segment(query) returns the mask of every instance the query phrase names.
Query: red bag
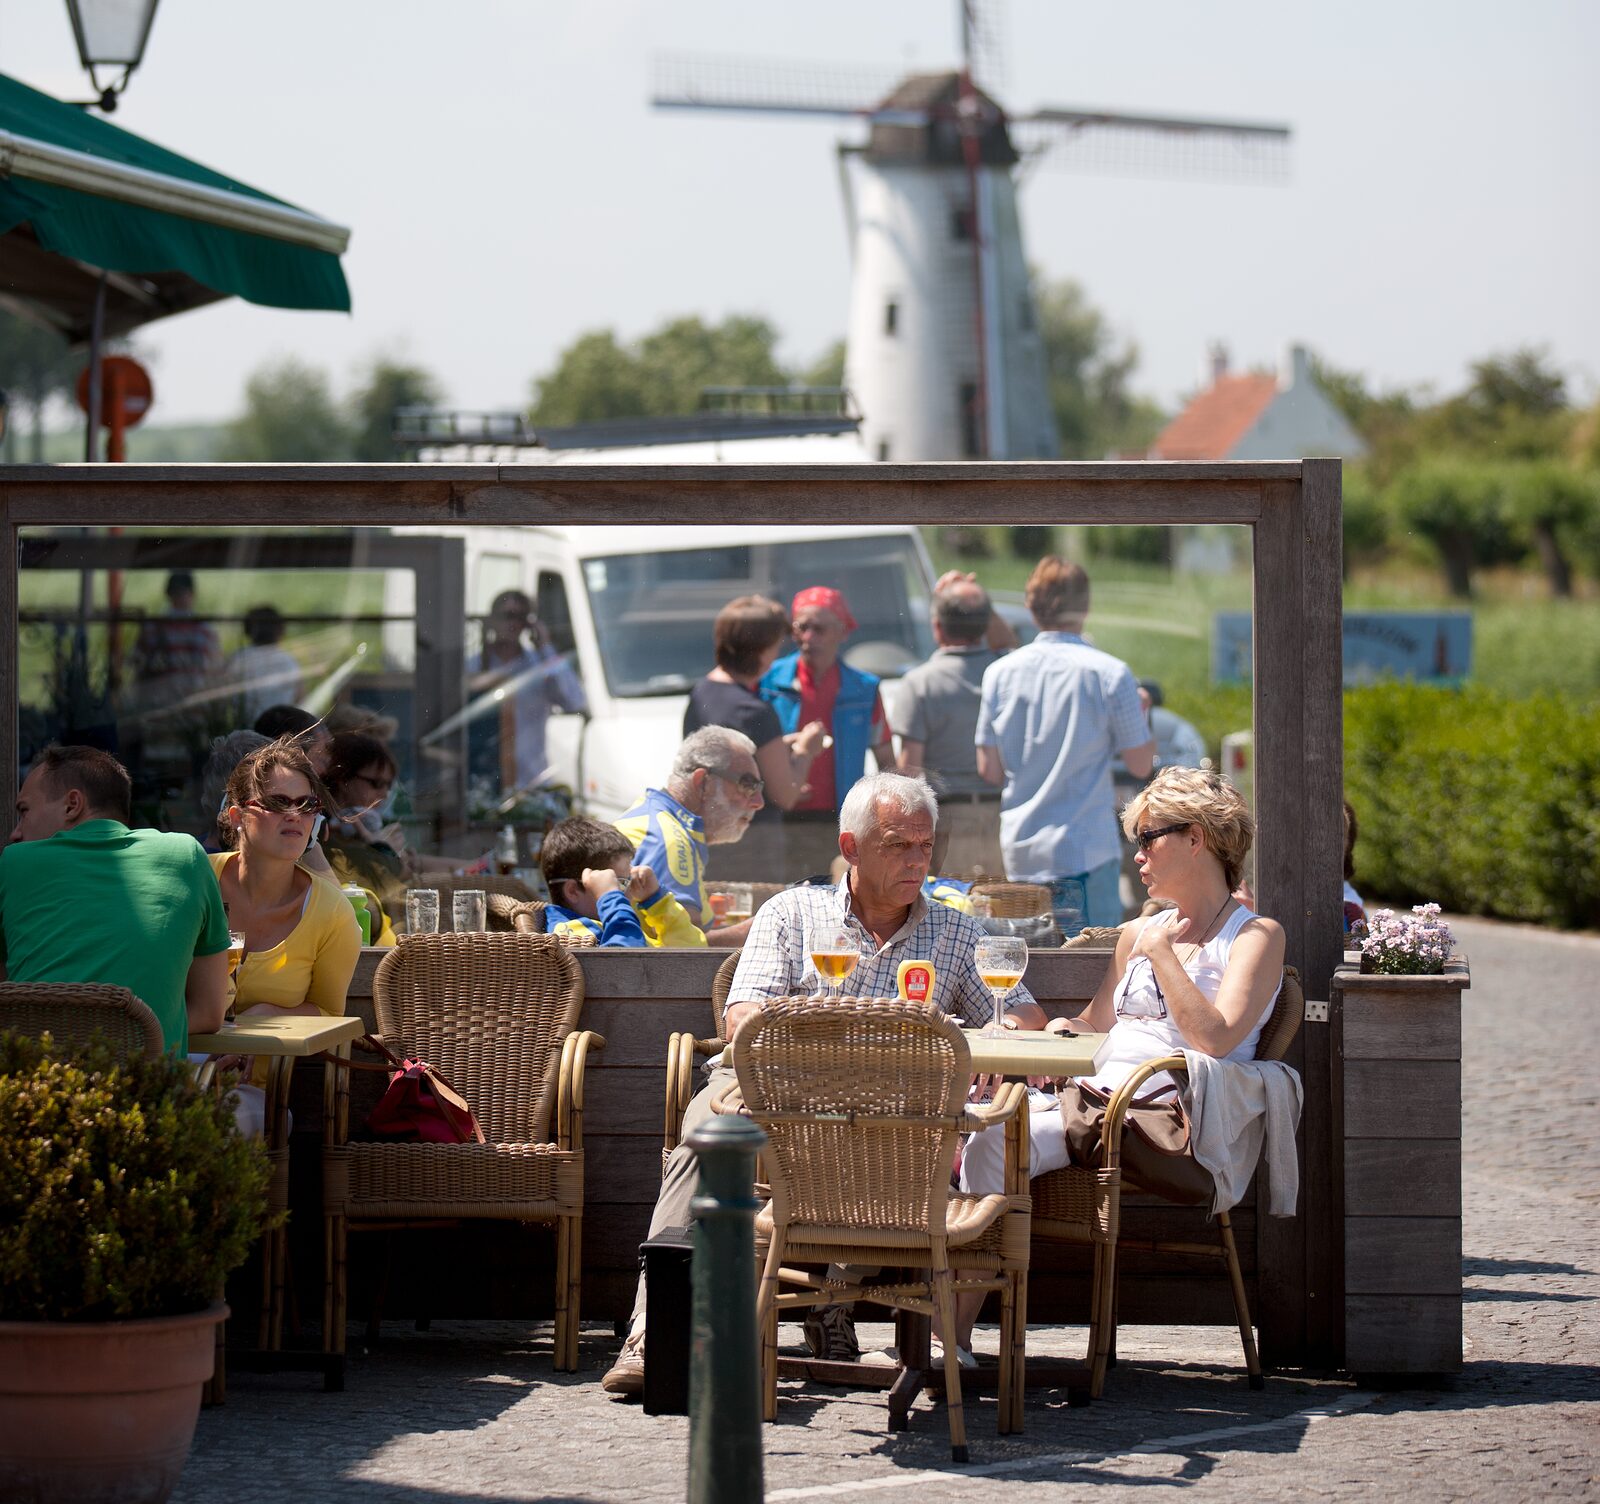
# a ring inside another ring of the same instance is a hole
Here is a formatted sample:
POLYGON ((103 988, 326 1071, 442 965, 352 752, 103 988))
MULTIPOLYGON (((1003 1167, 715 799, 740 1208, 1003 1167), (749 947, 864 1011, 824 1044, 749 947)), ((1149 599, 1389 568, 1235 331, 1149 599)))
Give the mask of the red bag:
POLYGON ((436 1069, 422 1061, 405 1059, 391 1077, 387 1090, 368 1115, 367 1126, 374 1134, 410 1141, 444 1143, 485 1142, 485 1137, 466 1102, 436 1069))
POLYGON ((379 1039, 367 1034, 356 1043, 384 1056, 389 1064, 382 1066, 325 1055, 326 1060, 345 1069, 370 1070, 393 1070, 385 1093, 368 1115, 367 1128, 375 1135, 407 1141, 444 1143, 487 1142, 467 1102, 433 1066, 421 1061, 396 1057, 379 1039))

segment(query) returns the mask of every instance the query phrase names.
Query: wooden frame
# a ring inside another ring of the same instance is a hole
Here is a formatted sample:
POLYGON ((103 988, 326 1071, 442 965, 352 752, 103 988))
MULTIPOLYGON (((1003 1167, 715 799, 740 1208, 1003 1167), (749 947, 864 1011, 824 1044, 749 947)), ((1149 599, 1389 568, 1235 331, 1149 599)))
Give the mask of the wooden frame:
MULTIPOLYGON (((1278 463, 1066 463, 809 466, 421 466, 0 466, 0 497, 8 543, 0 575, 0 704, 10 733, 0 738, 0 782, 16 787, 18 531, 26 526, 283 526, 570 523, 792 523, 798 516, 829 523, 994 524, 1238 524, 1253 530, 1254 695, 1257 885, 1260 902, 1286 928, 1288 962, 1301 972, 1308 997, 1324 998, 1340 952, 1342 837, 1341 466, 1334 458, 1278 463)), ((1289 1059, 1308 1079, 1301 1153, 1320 1173, 1302 1174, 1302 1216, 1260 1225, 1263 1280, 1257 1303, 1265 1362, 1329 1361, 1333 1350, 1333 1214, 1319 1187, 1332 1152, 1325 1088, 1328 1063, 1326 1030, 1303 1031, 1289 1059)))

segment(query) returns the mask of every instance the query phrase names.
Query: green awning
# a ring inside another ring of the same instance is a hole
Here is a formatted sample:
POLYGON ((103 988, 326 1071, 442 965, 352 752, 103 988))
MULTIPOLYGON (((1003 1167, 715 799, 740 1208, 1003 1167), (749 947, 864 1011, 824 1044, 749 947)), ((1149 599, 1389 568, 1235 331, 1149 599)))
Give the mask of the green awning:
POLYGON ((229 296, 276 307, 349 311, 351 299, 339 260, 350 232, 0 74, 0 300, 78 340, 87 338, 95 285, 108 272, 106 334, 125 333, 144 322, 229 296))

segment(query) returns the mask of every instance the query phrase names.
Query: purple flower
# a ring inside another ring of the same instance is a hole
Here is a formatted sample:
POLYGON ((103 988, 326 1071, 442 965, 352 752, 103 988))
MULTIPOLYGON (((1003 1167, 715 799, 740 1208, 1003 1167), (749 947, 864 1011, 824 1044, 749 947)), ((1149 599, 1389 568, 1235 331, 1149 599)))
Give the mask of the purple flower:
POLYGON ((1399 915, 1388 909, 1378 910, 1370 916, 1367 933, 1359 946, 1371 971, 1380 974, 1438 974, 1453 951, 1454 941, 1450 930, 1440 917, 1440 906, 1432 902, 1414 906, 1410 915, 1399 915))

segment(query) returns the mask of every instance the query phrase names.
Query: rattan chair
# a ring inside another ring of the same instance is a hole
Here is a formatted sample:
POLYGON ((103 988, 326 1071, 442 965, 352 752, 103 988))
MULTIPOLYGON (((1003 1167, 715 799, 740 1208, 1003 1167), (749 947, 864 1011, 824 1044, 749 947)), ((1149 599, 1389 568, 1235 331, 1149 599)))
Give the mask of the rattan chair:
POLYGON ((1042 884, 1023 882, 981 881, 972 885, 971 894, 988 898, 991 918, 1025 918, 1052 914, 1050 889, 1042 884))
MULTIPOLYGON (((1112 1096, 1106 1112, 1101 1164, 1093 1169, 1069 1166, 1043 1174, 1033 1181, 1033 1235, 1037 1240, 1092 1244, 1094 1250, 1088 1354, 1089 1370, 1088 1399, 1099 1399, 1114 1351, 1116 1323, 1116 1257, 1118 1249, 1220 1260, 1230 1281, 1250 1387, 1260 1389, 1264 1382, 1229 1215, 1222 1211, 1216 1218, 1217 1243, 1134 1240, 1121 1236, 1121 1144, 1127 1108, 1152 1075, 1162 1072, 1182 1073, 1185 1058, 1180 1054, 1149 1061, 1137 1068, 1112 1096)), ((1282 1060, 1296 1034, 1304 1013, 1304 998, 1297 970, 1286 966, 1279 996, 1258 1040, 1256 1060, 1282 1060)))
POLYGON ((0 982, 0 1028, 35 1037, 48 1032, 59 1045, 75 1049, 86 1045, 98 1035, 122 1055, 157 1058, 165 1051, 162 1028, 153 1011, 128 988, 102 984, 0 982))
POLYGON ((725 1049, 724 1012, 742 949, 732 949, 716 971, 711 994, 714 1029, 713 1037, 701 1038, 686 1030, 669 1036, 667 1057, 662 1170, 664 1175, 667 1161, 680 1140, 684 1114, 695 1093, 695 1069, 698 1062, 725 1049))
POLYGON ((374 978, 374 995, 379 1035, 396 1054, 432 1064, 465 1097, 484 1133, 487 1143, 345 1142, 348 1119, 348 1074, 339 1072, 333 1144, 324 1152, 324 1196, 330 1255, 325 1320, 329 1351, 343 1353, 346 1316, 346 1237, 349 1232, 415 1227, 468 1218, 554 1223, 556 1232, 554 1367, 567 1372, 577 1368, 584 1196, 583 1105, 587 1054, 604 1046, 600 1035, 576 1028, 584 997, 583 976, 574 959, 553 937, 523 934, 416 935, 384 956, 374 978))
POLYGON ((1120 926, 1088 926, 1062 944, 1062 949, 1096 949, 1115 948, 1120 935, 1120 926))
POLYGON ((745 1112, 768 1134, 762 1157, 772 1198, 756 1217, 758 1255, 764 1262, 759 1295, 764 1419, 775 1420, 778 1317, 832 1304, 861 1300, 938 1318, 947 1337, 944 1373, 952 1456, 967 1460, 960 1370, 953 1336, 956 1293, 998 1291, 1001 1297, 998 1428, 1002 1435, 1021 1430, 1028 1228, 1026 1093, 1010 1082, 987 1109, 968 1108, 971 1054, 960 1029, 933 1005, 851 997, 820 1009, 812 998, 794 997, 765 1002, 737 1030, 730 1049, 745 1112), (998 1123, 1007 1123, 1006 1193, 979 1197, 951 1192, 950 1181, 959 1135, 998 1123), (806 1273, 790 1264, 846 1265, 841 1279, 806 1273))

